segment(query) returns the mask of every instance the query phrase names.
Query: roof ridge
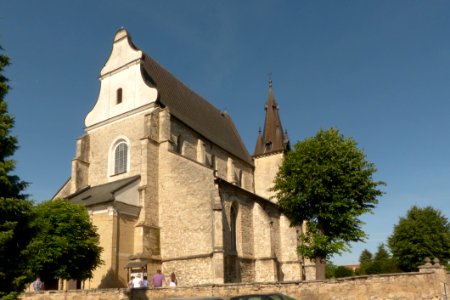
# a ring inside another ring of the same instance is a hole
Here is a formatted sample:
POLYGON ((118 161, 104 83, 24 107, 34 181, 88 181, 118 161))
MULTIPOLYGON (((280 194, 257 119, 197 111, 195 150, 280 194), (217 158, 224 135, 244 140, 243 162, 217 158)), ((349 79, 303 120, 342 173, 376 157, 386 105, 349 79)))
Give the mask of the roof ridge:
POLYGON ((174 76, 173 74, 161 65, 147 53, 143 52, 143 77, 147 82, 158 90, 158 101, 165 106, 169 107, 172 114, 187 125, 212 142, 216 144, 233 155, 253 165, 252 159, 241 138, 231 118, 232 117, 225 118, 224 113, 215 106, 174 76))

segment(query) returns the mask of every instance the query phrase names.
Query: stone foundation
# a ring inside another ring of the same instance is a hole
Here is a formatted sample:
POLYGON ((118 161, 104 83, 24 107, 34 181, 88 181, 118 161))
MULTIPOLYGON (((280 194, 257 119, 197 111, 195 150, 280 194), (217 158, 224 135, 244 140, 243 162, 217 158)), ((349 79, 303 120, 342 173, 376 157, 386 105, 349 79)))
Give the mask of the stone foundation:
POLYGON ((364 276, 324 281, 310 281, 283 283, 226 284, 218 285, 184 286, 173 288, 139 289, 114 289, 92 290, 48 291, 37 293, 28 292, 21 295, 20 300, 73 300, 88 299, 92 300, 115 299, 119 300, 134 299, 161 300, 176 297, 213 296, 225 298, 241 294, 281 292, 296 299, 321 300, 365 300, 374 299, 397 300, 418 300, 445 299, 444 282, 447 286, 447 296, 450 292, 448 285, 448 274, 442 269, 426 272, 364 276))

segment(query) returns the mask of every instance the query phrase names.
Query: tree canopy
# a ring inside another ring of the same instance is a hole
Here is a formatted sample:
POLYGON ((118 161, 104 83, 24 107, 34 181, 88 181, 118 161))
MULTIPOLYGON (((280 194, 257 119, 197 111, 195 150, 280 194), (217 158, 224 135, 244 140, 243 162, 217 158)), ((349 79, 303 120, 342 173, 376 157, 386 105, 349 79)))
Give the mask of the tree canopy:
MULTIPOLYGON (((4 99, 9 89, 8 80, 4 75, 4 70, 9 64, 9 59, 6 55, 0 54, 0 263, 0 299, 14 299, 22 291, 25 284, 30 279, 30 275, 27 271, 26 257, 23 250, 28 244, 32 236, 32 232, 29 227, 29 222, 32 217, 30 211, 33 203, 25 199, 27 195, 21 194, 27 184, 17 176, 11 174, 15 166, 15 162, 11 157, 17 149, 17 138, 11 135, 10 132, 14 125, 14 120, 8 112, 7 102, 4 99)), ((0 45, 0 51, 3 50, 0 45)))
MULTIPOLYGON (((25 195, 20 193, 26 188, 27 183, 23 181, 16 175, 11 174, 15 167, 15 161, 10 158, 17 149, 17 138, 9 134, 14 125, 14 119, 8 112, 7 104, 4 99, 9 89, 8 80, 4 75, 4 68, 9 65, 9 58, 5 55, 0 55, 0 192, 0 196, 7 198, 25 198, 25 195)), ((0 50, 2 50, 1 45, 0 50)))
POLYGON ((373 257, 371 253, 367 250, 365 250, 361 253, 360 260, 360 266, 357 272, 358 275, 371 274, 383 274, 399 272, 399 270, 395 259, 393 259, 387 250, 384 244, 380 244, 377 249, 377 251, 373 257))
POLYGON ((301 233, 300 237, 301 243, 299 250, 303 256, 313 259, 317 258, 326 259, 337 253, 347 250, 350 242, 362 241, 366 236, 361 227, 363 223, 359 218, 361 214, 371 212, 378 202, 377 197, 383 194, 378 188, 383 182, 373 180, 372 176, 376 171, 374 164, 367 161, 364 152, 357 148, 357 143, 351 138, 344 137, 337 129, 332 128, 328 130, 320 130, 315 137, 305 139, 296 144, 293 151, 287 153, 276 177, 273 189, 276 193, 281 210, 290 220, 292 225, 302 225, 306 220, 307 228, 307 233, 301 233))
POLYGON ((27 200, 23 192, 28 184, 15 175, 11 174, 15 166, 15 162, 11 157, 17 149, 17 138, 9 133, 14 125, 14 120, 8 112, 6 102, 4 98, 9 90, 8 79, 3 75, 4 69, 9 63, 9 57, 0 54, 0 300, 16 299, 19 293, 23 291, 27 283, 30 283, 36 274, 42 275, 43 279, 84 279, 92 277, 92 272, 101 262, 98 236, 84 207, 72 204, 64 200, 49 201, 35 206, 32 201, 27 200))
POLYGON ((32 274, 29 270, 27 262, 28 257, 24 251, 31 239, 34 233, 30 227, 30 222, 32 217, 31 210, 32 204, 30 201, 12 198, 6 198, 0 197, 0 290, 0 299, 13 299, 23 290, 26 283, 31 282, 32 274))
POLYGON ((360 265, 370 262, 372 262, 371 261, 373 257, 372 253, 369 250, 365 249, 364 249, 360 255, 359 260, 360 265))
POLYGON ((95 228, 90 221, 89 216, 84 206, 74 204, 64 199, 57 199, 41 203, 33 208, 35 215, 30 227, 37 232, 35 236, 27 248, 27 251, 30 256, 29 263, 30 269, 41 276, 44 280, 59 279, 75 279, 84 280, 92 277, 92 271, 101 264, 100 254, 102 250, 99 244, 99 237, 95 228))
POLYGON ((388 245, 394 257, 398 262, 400 268, 404 271, 416 271, 419 265, 422 265, 426 257, 432 258, 437 257, 443 265, 449 264, 450 256, 450 224, 447 218, 440 211, 429 206, 422 208, 413 205, 408 211, 406 217, 401 217, 398 223, 394 227, 392 235, 388 239, 388 245))
POLYGON ((353 270, 345 266, 337 266, 331 263, 327 263, 326 265, 325 272, 325 278, 329 279, 332 278, 340 278, 354 276, 354 274, 353 270))

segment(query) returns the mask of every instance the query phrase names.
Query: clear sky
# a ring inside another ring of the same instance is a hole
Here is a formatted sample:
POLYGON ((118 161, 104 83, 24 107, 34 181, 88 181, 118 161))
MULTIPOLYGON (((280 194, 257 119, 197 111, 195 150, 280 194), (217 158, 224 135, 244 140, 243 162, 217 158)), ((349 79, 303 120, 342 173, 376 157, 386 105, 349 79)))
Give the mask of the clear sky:
POLYGON ((35 1, 2 1, 0 15, 0 43, 13 63, 6 71, 12 89, 6 98, 16 122, 14 134, 18 136, 20 148, 13 158, 17 160, 16 174, 31 184, 27 191, 35 201, 49 200, 70 175, 71 162, 75 152, 75 140, 83 134, 85 117, 95 103, 99 92, 99 73, 110 53, 114 34, 122 26, 128 30, 137 46, 151 56, 178 78, 221 110, 229 111, 250 153, 254 150, 258 129, 264 123, 264 106, 268 90, 268 73, 272 74, 274 94, 279 105, 283 127, 288 130, 291 143, 313 136, 320 128, 337 127, 345 136, 353 137, 378 169, 374 179, 386 182, 385 192, 373 214, 363 216, 364 230, 370 235, 366 242, 353 245, 353 251, 333 260, 338 264, 356 263, 362 250, 366 248, 373 252, 392 232, 393 227, 412 205, 433 206, 450 218, 450 2, 445 0, 409 1, 333 1, 120 1, 116 0, 78 1, 35 1))

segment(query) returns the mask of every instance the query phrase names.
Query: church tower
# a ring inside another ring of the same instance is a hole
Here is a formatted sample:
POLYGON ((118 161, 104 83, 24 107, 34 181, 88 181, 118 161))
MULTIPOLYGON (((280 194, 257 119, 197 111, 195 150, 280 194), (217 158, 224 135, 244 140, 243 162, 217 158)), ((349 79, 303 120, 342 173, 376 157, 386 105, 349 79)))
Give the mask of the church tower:
MULTIPOLYGON (((279 109, 278 105, 275 100, 272 89, 272 81, 269 79, 269 87, 268 98, 265 105, 266 117, 263 131, 260 130, 258 136, 253 156, 255 167, 255 180, 255 193, 263 197, 268 199, 275 194, 269 190, 273 185, 274 180, 283 158, 286 152, 290 150, 290 144, 287 132, 283 131, 278 111, 279 109)), ((272 201, 277 202, 273 198, 272 201)))

